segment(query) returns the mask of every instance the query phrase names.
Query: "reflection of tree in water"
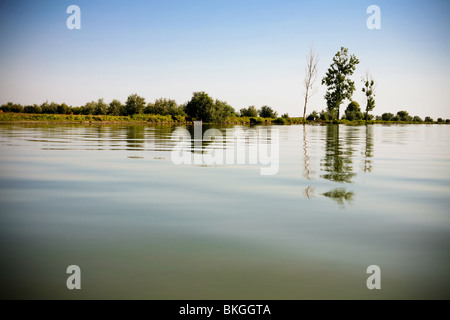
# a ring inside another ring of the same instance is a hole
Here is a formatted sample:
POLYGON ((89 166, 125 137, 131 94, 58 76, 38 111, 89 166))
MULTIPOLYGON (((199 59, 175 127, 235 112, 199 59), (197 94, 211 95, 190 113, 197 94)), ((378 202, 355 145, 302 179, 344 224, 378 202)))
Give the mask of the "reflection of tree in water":
POLYGON ((176 126, 162 125, 160 126, 153 127, 151 131, 146 135, 146 139, 150 141, 149 142, 150 150, 159 151, 170 151, 173 149, 172 134, 178 127, 176 126))
MULTIPOLYGON (((227 133, 217 127, 213 125, 200 123, 196 123, 183 128, 188 130, 191 138, 190 144, 190 148, 191 152, 197 156, 200 156, 206 153, 209 145, 213 149, 222 149, 225 153, 226 144, 227 140, 226 139, 227 133)), ((234 126, 230 126, 228 127, 234 130, 234 126)), ((220 128, 226 128, 224 125, 220 128)))
POLYGON ((110 149, 113 150, 121 150, 123 146, 123 137, 124 129, 125 128, 121 127, 112 126, 110 129, 109 135, 109 139, 110 149))
POLYGON ((344 150, 344 143, 339 138, 339 125, 328 125, 327 130, 326 145, 325 149, 326 153, 324 158, 321 164, 323 169, 326 173, 320 176, 331 181, 343 183, 351 183, 354 176, 352 165, 352 159, 351 159, 353 150, 351 144, 351 136, 346 142, 350 142, 347 146, 346 150, 344 150))
MULTIPOLYGON (((322 169, 325 173, 320 177, 334 182, 343 183, 351 183, 356 174, 353 171, 352 163, 353 145, 353 132, 351 129, 345 140, 346 141, 340 140, 339 131, 339 125, 329 125, 326 130, 327 136, 326 134, 325 157, 321 163, 322 169)), ((344 188, 336 188, 334 189, 322 194, 323 195, 337 202, 340 206, 344 206, 345 201, 349 203, 353 200, 354 193, 344 188)))
POLYGON ((304 190, 304 194, 306 198, 311 199, 315 197, 314 191, 315 193, 315 188, 311 186, 307 186, 304 190))
MULTIPOLYGON (((303 143, 304 163, 304 176, 307 180, 311 180, 312 171, 310 165, 310 157, 308 154, 307 134, 306 130, 306 126, 304 123, 303 128, 303 143)), ((314 198, 314 196, 315 188, 311 186, 307 186, 304 190, 304 194, 306 198, 310 199, 314 198)))
POLYGON ((372 162, 371 158, 373 157, 373 130, 372 126, 366 126, 365 144, 364 159, 364 165, 363 169, 365 173, 371 172, 372 170, 372 162))
POLYGON ((144 146, 145 134, 145 127, 143 126, 127 126, 126 131, 127 150, 143 150, 144 146))
POLYGON ((303 128, 303 141, 304 161, 304 177, 309 180, 311 180, 311 173, 310 162, 310 158, 308 154, 307 143, 306 126, 304 123, 303 128))
POLYGON ((354 192, 349 192, 344 188, 338 188, 334 189, 329 191, 330 192, 323 193, 323 195, 337 202, 340 206, 344 207, 344 200, 350 203, 353 201, 354 192))
POLYGON ((106 131, 104 127, 105 126, 100 125, 96 127, 96 139, 98 147, 97 151, 98 150, 103 150, 105 142, 106 135, 106 131))

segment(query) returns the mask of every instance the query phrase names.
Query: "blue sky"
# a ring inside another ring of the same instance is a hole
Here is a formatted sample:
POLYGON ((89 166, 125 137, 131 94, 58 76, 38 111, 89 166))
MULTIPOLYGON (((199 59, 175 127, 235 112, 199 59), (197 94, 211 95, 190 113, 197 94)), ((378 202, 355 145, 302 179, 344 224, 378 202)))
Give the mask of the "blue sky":
POLYGON ((448 60, 450 53, 450 1, 362 1, 300 1, 234 0, 90 1, 1 1, 0 8, 0 104, 10 101, 26 104, 41 103, 46 100, 66 103, 76 106, 102 97, 108 102, 115 98, 124 102, 129 94, 136 93, 151 101, 161 97, 174 98, 179 104, 188 101, 194 91, 207 91, 212 97, 227 101, 237 110, 250 105, 270 105, 280 114, 288 112, 292 116, 302 115, 304 66, 310 45, 314 45, 319 57, 318 93, 310 100, 309 111, 326 109, 325 88, 319 84, 336 53, 342 45, 361 60, 353 79, 358 87, 353 99, 364 105, 360 79, 368 69, 377 83, 375 114, 405 110, 414 115, 450 118, 450 66, 448 60), (81 10, 81 30, 70 30, 66 28, 67 6, 77 4, 81 10), (381 8, 381 30, 370 30, 366 27, 367 7, 374 4, 381 8))

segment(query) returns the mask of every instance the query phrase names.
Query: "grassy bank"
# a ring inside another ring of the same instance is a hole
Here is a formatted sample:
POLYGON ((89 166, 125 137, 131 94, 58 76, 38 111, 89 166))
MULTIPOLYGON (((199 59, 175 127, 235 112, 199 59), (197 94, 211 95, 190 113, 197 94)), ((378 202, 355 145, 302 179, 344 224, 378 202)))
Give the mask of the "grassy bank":
MULTIPOLYGON (((92 115, 70 115, 48 114, 5 113, 0 113, 0 123, 68 123, 91 124, 183 124, 192 122, 183 116, 167 116, 151 114, 138 114, 131 116, 92 115)), ((305 121, 301 118, 272 118, 250 117, 229 117, 224 124, 262 125, 282 125, 301 124, 305 123, 310 124, 332 124, 363 125, 367 123, 363 120, 352 121, 344 120, 333 120, 325 121, 321 120, 315 121, 305 121)), ((371 120, 367 124, 447 124, 450 122, 435 122, 393 121, 371 120)))
MULTIPOLYGON (((191 123, 191 120, 186 118, 185 116, 178 116, 147 114, 136 114, 132 116, 91 115, 71 115, 49 114, 38 114, 16 113, 0 113, 0 123, 64 123, 99 124, 104 123, 121 124, 178 124, 191 123)), ((236 117, 229 117, 225 123, 228 124, 271 124, 275 119, 264 118, 236 117)))
POLYGON ((166 116, 146 114, 139 114, 131 116, 121 116, 99 115, 70 115, 48 114, 35 114, 13 113, 0 113, 0 122, 27 123, 31 122, 34 123, 84 123, 88 124, 93 123, 156 123, 185 123, 186 121, 185 117, 181 116, 171 117, 173 116, 166 116))

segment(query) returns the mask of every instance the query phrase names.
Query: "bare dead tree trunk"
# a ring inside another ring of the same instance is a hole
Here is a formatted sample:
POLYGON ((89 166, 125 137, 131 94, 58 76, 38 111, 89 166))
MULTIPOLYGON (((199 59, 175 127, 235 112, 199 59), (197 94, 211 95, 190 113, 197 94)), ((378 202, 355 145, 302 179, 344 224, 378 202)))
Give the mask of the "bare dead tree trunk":
POLYGON ((318 57, 314 50, 315 49, 311 46, 309 55, 307 56, 306 63, 306 67, 305 69, 306 73, 304 82, 305 88, 305 101, 304 106, 303 119, 306 120, 306 112, 308 99, 316 93, 316 90, 313 89, 314 85, 317 75, 317 69, 318 57))

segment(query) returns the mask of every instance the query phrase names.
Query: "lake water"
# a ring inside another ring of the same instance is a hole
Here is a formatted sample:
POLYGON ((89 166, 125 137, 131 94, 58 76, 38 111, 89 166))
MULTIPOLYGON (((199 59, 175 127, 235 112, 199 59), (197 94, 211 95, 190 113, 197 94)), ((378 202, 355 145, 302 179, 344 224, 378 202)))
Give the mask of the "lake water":
MULTIPOLYGON (((53 299, 330 299, 389 299, 450 298, 450 125, 341 126, 272 126, 279 134, 279 169, 276 175, 261 175, 261 165, 188 164, 175 165, 172 160, 172 151, 177 142, 172 139, 173 132, 184 128, 193 133, 193 127, 156 126, 4 125, 0 126, 0 290, 2 298, 53 299), (70 264, 81 267, 81 290, 68 290, 66 269, 70 264), (368 290, 366 268, 377 264, 381 269, 381 290, 368 290)), ((215 129, 228 130, 250 128, 238 126, 215 129)), ((204 142, 197 154, 209 146, 204 142)))

